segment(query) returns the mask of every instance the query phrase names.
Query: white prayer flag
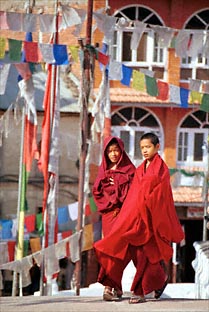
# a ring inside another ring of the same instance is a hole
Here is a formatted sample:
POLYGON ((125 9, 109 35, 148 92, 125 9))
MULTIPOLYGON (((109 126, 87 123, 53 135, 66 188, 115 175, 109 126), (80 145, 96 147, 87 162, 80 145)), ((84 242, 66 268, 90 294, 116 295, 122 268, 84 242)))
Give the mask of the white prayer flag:
POLYGON ((174 103, 179 104, 181 103, 180 92, 180 88, 178 86, 172 85, 170 83, 170 102, 174 103))
POLYGON ((10 68, 11 65, 9 64, 1 64, 0 67, 0 95, 3 95, 4 94, 6 89, 6 85, 7 81, 10 68))
POLYGON ((31 13, 29 14, 22 14, 22 30, 25 32, 36 32, 37 28, 37 15, 35 14, 31 14, 31 13))
POLYGON ((109 70, 108 77, 109 75, 109 80, 118 80, 120 81, 123 77, 122 67, 122 63, 120 62, 113 61, 111 60, 109 64, 109 70))
POLYGON ((142 22, 138 21, 135 21, 134 24, 134 29, 131 39, 131 48, 132 50, 136 50, 137 49, 142 36, 146 28, 146 24, 142 22))

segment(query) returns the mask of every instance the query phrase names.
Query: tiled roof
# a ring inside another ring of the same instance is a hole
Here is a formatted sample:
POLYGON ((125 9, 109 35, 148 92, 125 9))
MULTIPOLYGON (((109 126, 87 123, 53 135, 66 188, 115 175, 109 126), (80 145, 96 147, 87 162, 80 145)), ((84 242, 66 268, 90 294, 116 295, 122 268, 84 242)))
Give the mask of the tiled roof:
MULTIPOLYGON (((203 194, 202 196, 203 191, 202 187, 192 187, 180 186, 182 187, 173 188, 172 190, 175 203, 189 204, 189 203, 193 204, 197 203, 198 204, 203 204, 203 194)), ((209 200, 209 195, 208 198, 209 200)))
POLYGON ((144 92, 138 91, 132 88, 110 88, 110 96, 111 102, 122 102, 133 103, 137 102, 152 103, 162 103, 162 100, 160 100, 155 97, 153 97, 144 92))
MULTIPOLYGON (((123 88, 110 88, 110 98, 111 102, 117 102, 124 103, 122 102, 131 103, 139 102, 150 103, 162 103, 162 101, 157 99, 155 98, 157 97, 153 97, 144 92, 138 91, 130 87, 125 87, 123 88)), ((94 89, 95 96, 96 95, 97 95, 99 91, 99 89, 94 89)))

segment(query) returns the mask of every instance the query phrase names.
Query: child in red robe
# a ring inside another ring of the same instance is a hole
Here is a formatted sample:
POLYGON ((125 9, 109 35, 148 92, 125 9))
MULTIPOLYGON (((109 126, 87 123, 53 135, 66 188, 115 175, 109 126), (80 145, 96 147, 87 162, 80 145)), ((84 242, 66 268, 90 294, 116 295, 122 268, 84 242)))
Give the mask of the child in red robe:
MULTIPOLYGON (((93 192, 94 199, 102 218, 102 229, 104 237, 109 234, 111 230, 114 223, 116 222, 118 214, 126 197, 135 172, 135 167, 132 163, 125 151, 123 142, 120 138, 114 137, 107 137, 104 142, 104 149, 101 166, 100 165, 97 177, 93 187, 92 194, 93 192)), ((107 285, 105 288, 103 296, 104 300, 108 300, 115 294, 112 292, 112 288, 107 285)), ((116 295, 121 298, 122 295, 122 289, 116 289, 116 295)))
POLYGON ((116 288, 121 290, 121 276, 127 264, 132 260, 136 268, 136 273, 131 288, 133 294, 128 303, 139 303, 145 301, 145 295, 155 291, 155 298, 159 298, 166 286, 168 281, 168 275, 164 265, 172 258, 172 242, 178 243, 184 238, 184 234, 176 213, 172 193, 170 182, 170 177, 168 168, 158 153, 160 145, 158 137, 152 133, 145 133, 140 140, 140 149, 145 160, 136 170, 134 178, 117 220, 110 233, 94 245, 97 258, 103 269, 98 276, 98 281, 104 285, 116 288))

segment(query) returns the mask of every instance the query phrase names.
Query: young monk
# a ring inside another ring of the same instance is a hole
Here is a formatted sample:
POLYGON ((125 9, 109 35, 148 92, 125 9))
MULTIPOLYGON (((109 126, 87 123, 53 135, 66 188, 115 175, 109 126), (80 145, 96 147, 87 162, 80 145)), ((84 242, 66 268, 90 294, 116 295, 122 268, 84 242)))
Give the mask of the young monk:
MULTIPOLYGON (((103 237, 107 236, 110 232, 113 225, 116 221, 121 208, 124 201, 126 197, 135 172, 135 167, 132 163, 125 151, 123 142, 120 138, 114 137, 108 137, 104 142, 104 149, 101 166, 100 165, 97 177, 93 187, 92 194, 93 192, 94 199, 102 218, 102 225, 103 237)), ((112 287, 106 285, 104 291, 103 300, 111 300, 115 294, 118 297, 122 297, 122 289, 115 287, 115 293, 112 291, 112 287)), ((101 269, 99 274, 102 274, 103 269, 101 269)))
POLYGON ((97 257, 104 271, 99 276, 98 281, 104 285, 121 288, 121 275, 128 262, 132 259, 136 269, 136 273, 131 288, 133 295, 130 299, 129 304, 145 302, 145 295, 155 291, 155 299, 160 297, 168 282, 168 275, 164 265, 172 258, 172 252, 171 242, 179 243, 184 237, 184 235, 175 210, 170 183, 170 177, 168 168, 158 153, 160 145, 158 137, 152 133, 145 133, 140 140, 140 148, 145 161, 136 169, 134 178, 127 196, 117 220, 109 234, 94 245, 97 257))

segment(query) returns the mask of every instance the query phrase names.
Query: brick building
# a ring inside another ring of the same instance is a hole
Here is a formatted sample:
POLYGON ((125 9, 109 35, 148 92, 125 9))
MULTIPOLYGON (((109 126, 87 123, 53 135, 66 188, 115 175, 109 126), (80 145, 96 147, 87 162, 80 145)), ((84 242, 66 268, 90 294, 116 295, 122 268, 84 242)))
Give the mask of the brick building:
MULTIPOLYGON (((109 92, 111 107, 110 115, 105 120, 104 135, 113 134, 119 136, 124 140, 126 149, 134 163, 138 165, 142 160, 137 145, 138 140, 142 133, 149 131, 154 131, 159 135, 161 146, 160 153, 170 169, 175 206, 185 232, 185 244, 181 246, 174 246, 176 252, 171 267, 173 282, 194 282, 194 273, 191 263, 195 256, 193 242, 202 240, 203 234, 203 213, 208 195, 204 196, 204 180, 207 174, 208 162, 207 145, 204 149, 209 133, 209 109, 203 110, 200 101, 193 98, 186 103, 177 102, 169 97, 163 100, 146 92, 135 88, 133 76, 128 87, 118 79, 109 79, 105 91, 109 92)), ((192 30, 183 42, 187 41, 187 47, 196 34, 201 34, 206 47, 209 24, 209 9, 207 0, 193 1, 186 0, 170 1, 153 1, 149 0, 137 1, 93 0, 93 12, 103 9, 104 16, 115 17, 115 24, 106 42, 104 38, 104 34, 99 28, 93 29, 91 42, 93 46, 99 45, 99 50, 108 55, 112 63, 122 64, 133 71, 144 73, 159 81, 166 82, 171 90, 171 86, 190 90, 191 80, 200 82, 199 91, 203 94, 208 94, 209 66, 208 48, 203 52, 200 48, 196 54, 194 50, 188 54, 184 46, 180 46, 177 54, 175 35, 181 30, 192 30), (132 35, 137 26, 136 21, 141 22, 145 27, 138 45, 133 49, 132 35), (172 32, 173 36, 167 45, 160 43, 160 35, 156 29, 172 32), (104 52, 104 42, 106 48, 104 52)), ((74 106, 70 105, 61 112, 61 127, 64 139, 70 133, 70 145, 77 147, 74 151, 76 157, 66 157, 64 140, 62 142, 62 154, 60 158, 60 187, 59 205, 65 205, 77 199, 77 180, 78 176, 76 161, 79 156, 79 148, 73 143, 79 132, 79 122, 78 91, 72 92, 81 77, 80 66, 75 62, 71 68, 71 75, 64 76, 64 82, 68 81, 68 90, 64 97, 73 102, 74 106), (66 177, 66 171, 71 173, 66 177)), ((5 140, 2 150, 1 176, 8 177, 12 175, 18 176, 18 166, 11 160, 19 144, 14 133, 11 140, 5 140)), ((6 178, 0 183, 4 188, 1 192, 1 204, 3 217, 10 211, 10 215, 15 214, 17 194, 10 196, 12 190, 17 189, 17 178, 13 184, 6 178)), ((31 183, 29 187, 29 202, 33 209, 41 206, 41 177, 35 167, 31 175, 31 183)), ((85 270, 84 284, 88 285, 96 280, 97 266, 92 250, 84 254, 85 270)), ((92 103, 98 97, 104 73, 101 69, 100 63, 95 62, 92 98, 92 103)), ((54 1, 34 1, 33 12, 38 14, 54 12, 54 1)), ((70 45, 78 43, 78 38, 72 35, 67 28, 59 33, 59 43, 70 45)), ((10 2, 0 1, 1 10, 24 12, 24 1, 16 1, 12 6, 10 2)), ((88 1, 76 1, 74 4, 68 1, 61 1, 64 5, 75 6, 87 10, 88 1)), ((24 40, 24 33, 11 32, 3 31, 2 36, 24 40)), ((97 166, 91 164, 90 187, 93 182, 97 171, 97 166)), ((2 116, 10 103, 4 99, 1 111, 2 116)), ((41 124, 43 116, 40 103, 36 103, 39 107, 39 123, 41 124)), ((43 35, 42 42, 48 42, 50 35, 43 35)), ((84 26, 79 36, 85 38, 86 30, 84 26)), ((34 41, 39 40, 39 34, 34 34, 34 41)), ((93 15, 93 25, 97 24, 93 15)))

